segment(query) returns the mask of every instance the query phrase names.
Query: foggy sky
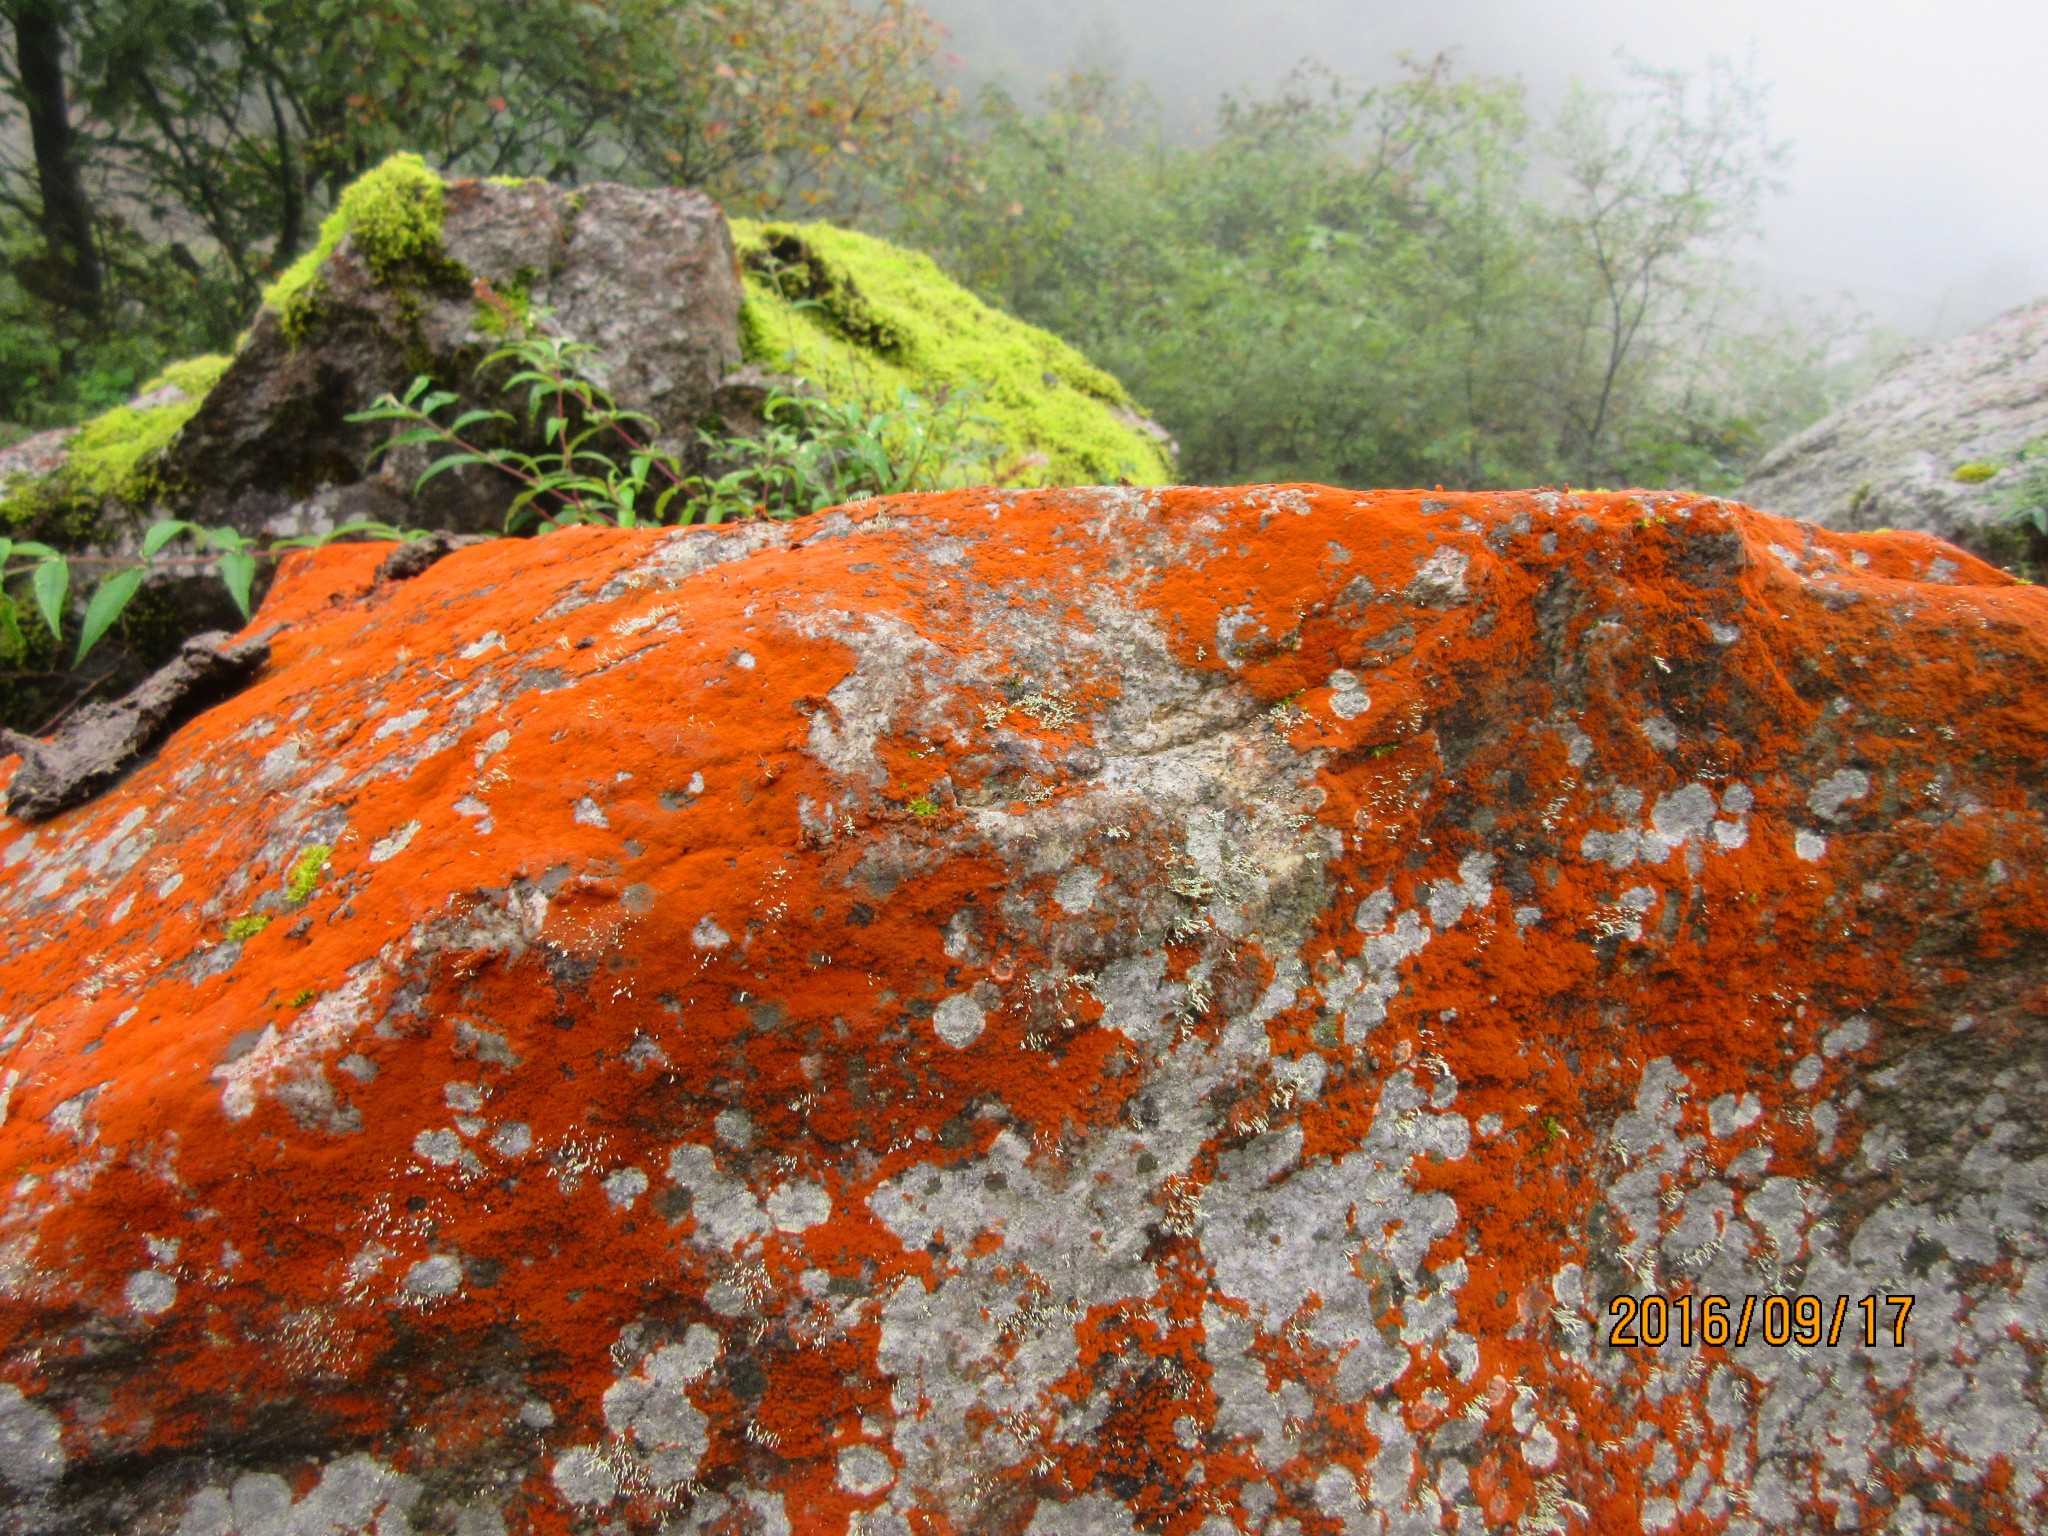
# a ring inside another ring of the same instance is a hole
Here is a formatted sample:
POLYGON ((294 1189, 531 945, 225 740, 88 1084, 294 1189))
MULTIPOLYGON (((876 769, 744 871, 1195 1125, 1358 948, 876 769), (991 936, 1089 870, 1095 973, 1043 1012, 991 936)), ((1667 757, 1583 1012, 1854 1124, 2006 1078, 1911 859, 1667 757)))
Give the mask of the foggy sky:
POLYGON ((1711 56, 1754 57, 1758 77, 1769 85, 1771 130, 1794 145, 1785 195, 1769 205, 1753 264, 1772 283, 1825 298, 1843 292, 1876 319, 1923 338, 1967 328, 2014 304, 2048 294, 2048 0, 1376 0, 926 0, 969 79, 998 76, 1027 94, 1067 67, 1109 61, 1149 86, 1177 127, 1204 123, 1219 91, 1269 86, 1307 55, 1362 81, 1387 77, 1399 52, 1428 54, 1452 47, 1466 69, 1521 78, 1539 105, 1555 102, 1573 78, 1596 86, 1618 84, 1617 48, 1656 67, 1699 71, 1711 56))

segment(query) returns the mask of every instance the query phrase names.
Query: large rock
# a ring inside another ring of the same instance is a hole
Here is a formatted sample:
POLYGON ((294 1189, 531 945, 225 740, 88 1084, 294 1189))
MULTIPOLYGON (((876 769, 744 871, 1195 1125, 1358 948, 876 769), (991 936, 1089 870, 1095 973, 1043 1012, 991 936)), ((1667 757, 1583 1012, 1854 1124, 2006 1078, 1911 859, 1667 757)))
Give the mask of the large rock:
POLYGON ((1916 357, 1864 394, 1765 456, 1739 494, 1752 505, 1846 529, 1898 528, 1926 531, 1999 563, 2011 564, 2031 554, 2024 533, 2006 522, 2006 492, 2026 468, 2017 460, 2021 449, 2048 439, 2048 298, 2007 313, 1983 328, 1916 357))
POLYGON ((232 362, 173 446, 162 475, 198 517, 274 534, 305 532, 361 517, 466 531, 501 527, 510 483, 496 471, 474 469, 436 479, 414 500, 410 484, 436 454, 415 448, 366 475, 371 454, 394 430, 389 423, 347 420, 423 373, 465 393, 465 405, 505 408, 498 378, 475 379, 475 369, 529 306, 551 310, 550 332, 595 349, 580 366, 623 407, 652 417, 659 440, 679 449, 691 443, 725 373, 739 363, 740 284, 730 234, 718 206, 697 192, 600 184, 572 192, 539 180, 450 182, 439 192, 438 248, 379 263, 355 233, 346 233, 290 297, 265 306, 232 362))
POLYGON ((271 669, 96 802, 0 838, 0 1144, 12 1182, 0 1235, 0 1530, 24 1532, 1199 1532, 2040 1530, 2048 1514, 2046 1347, 2048 597, 1920 535, 1842 535, 1687 497, 1419 496, 1276 489, 961 494, 721 531, 569 533, 459 550, 408 583, 375 582, 379 547, 293 557, 258 622, 279 625, 271 669), (1693 1298, 1660 1349, 1615 1347, 1613 1301, 1649 1293, 1693 1298), (1818 1339, 1766 1300, 1816 1296, 1818 1339))

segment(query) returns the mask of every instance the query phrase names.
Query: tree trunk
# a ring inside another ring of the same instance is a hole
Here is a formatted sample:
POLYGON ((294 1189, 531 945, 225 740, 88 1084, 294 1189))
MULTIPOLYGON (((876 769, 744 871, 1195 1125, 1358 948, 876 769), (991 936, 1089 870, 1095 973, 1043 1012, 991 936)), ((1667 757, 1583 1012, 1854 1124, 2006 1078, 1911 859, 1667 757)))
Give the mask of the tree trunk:
POLYGON ((55 296, 81 314, 96 318, 101 308, 103 283, 101 265, 94 237, 93 218, 74 157, 63 68, 63 23, 58 0, 14 0, 12 6, 18 69, 36 163, 49 271, 59 291, 55 296))

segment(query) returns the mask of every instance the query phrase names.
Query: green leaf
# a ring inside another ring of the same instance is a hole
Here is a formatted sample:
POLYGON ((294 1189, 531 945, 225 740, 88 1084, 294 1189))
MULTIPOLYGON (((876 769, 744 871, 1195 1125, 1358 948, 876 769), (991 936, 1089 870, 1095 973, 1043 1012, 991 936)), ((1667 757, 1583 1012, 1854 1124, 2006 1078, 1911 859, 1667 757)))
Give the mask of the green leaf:
POLYGON ((436 424, 424 424, 395 433, 383 446, 382 451, 389 451, 402 447, 425 443, 436 443, 445 441, 448 434, 436 424))
POLYGON ((73 665, 80 664, 104 635, 117 621, 143 581, 145 573, 143 567, 132 567, 115 573, 102 582, 89 601, 82 625, 73 665))
POLYGON ((167 519, 153 524, 146 533, 141 548, 141 557, 145 560, 152 558, 174 539, 188 533, 197 532, 195 525, 181 520, 167 519))
POLYGON ((446 455, 432 463, 414 482, 415 492, 429 480, 444 472, 478 462, 484 462, 476 453, 467 450, 446 455))
POLYGON ((32 586, 38 607, 52 636, 61 635, 61 625, 70 587, 70 572, 68 562, 63 556, 52 554, 40 562, 35 569, 32 586))
POLYGON ((222 556, 219 567, 221 577, 243 618, 247 620, 251 615, 250 594, 256 567, 255 556, 245 550, 235 550, 222 556))
POLYGON ((14 546, 11 539, 0 538, 0 570, 4 570, 5 565, 11 557, 14 546))
POLYGON ((502 411, 477 408, 465 412, 446 425, 442 430, 451 436, 476 423, 491 421, 511 422, 514 418, 502 411))

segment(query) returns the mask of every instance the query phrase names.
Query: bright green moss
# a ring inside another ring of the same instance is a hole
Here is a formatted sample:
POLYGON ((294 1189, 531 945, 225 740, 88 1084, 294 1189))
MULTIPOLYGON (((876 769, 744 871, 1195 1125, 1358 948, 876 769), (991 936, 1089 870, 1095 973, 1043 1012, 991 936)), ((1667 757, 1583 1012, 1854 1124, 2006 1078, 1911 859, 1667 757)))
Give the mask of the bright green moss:
POLYGON ((74 489, 95 497, 116 496, 135 504, 148 500, 150 463, 192 417, 232 360, 224 355, 204 355, 172 364, 140 388, 139 397, 172 386, 182 392, 183 399, 144 408, 121 405, 84 424, 68 445, 69 457, 59 475, 74 489))
POLYGON ((1981 461, 1972 461, 1957 466, 1952 472, 1952 479, 1963 484, 1979 484, 1994 478, 1999 472, 1999 465, 1981 461))
POLYGON ((741 340, 748 361, 803 375, 836 401, 892 397, 900 386, 928 395, 939 389, 980 389, 979 411, 993 422, 1010 455, 1003 479, 1017 485, 1169 482, 1172 471, 1162 445, 1137 424, 1137 413, 1121 384, 1057 338, 987 305, 948 278, 929 257, 862 234, 820 224, 768 224, 736 219, 731 228, 746 271, 741 340))
POLYGON ((332 852, 331 845, 310 845, 299 854, 287 874, 285 888, 287 900, 295 904, 304 902, 312 895, 329 863, 332 852))
POLYGON ((0 527, 13 537, 34 539, 70 550, 94 542, 100 533, 103 505, 110 497, 138 508, 150 502, 161 488, 154 473, 159 454, 194 415, 231 360, 228 356, 207 355, 172 364, 142 386, 138 398, 171 386, 181 391, 184 398, 149 407, 119 406, 83 424, 67 445, 67 458, 58 471, 36 480, 15 483, 0 502, 0 527))
POLYGON ((412 272, 440 278, 449 264, 443 246, 444 183, 417 154, 396 154, 348 186, 322 225, 317 241, 263 291, 263 304, 278 313, 285 334, 296 341, 304 335, 317 307, 320 270, 345 237, 351 237, 378 282, 391 283, 412 272))
POLYGON ((244 941, 264 931, 272 921, 271 914, 250 914, 230 921, 225 927, 225 937, 231 941, 244 941))

